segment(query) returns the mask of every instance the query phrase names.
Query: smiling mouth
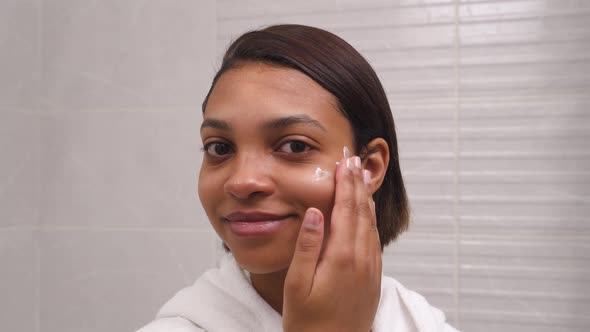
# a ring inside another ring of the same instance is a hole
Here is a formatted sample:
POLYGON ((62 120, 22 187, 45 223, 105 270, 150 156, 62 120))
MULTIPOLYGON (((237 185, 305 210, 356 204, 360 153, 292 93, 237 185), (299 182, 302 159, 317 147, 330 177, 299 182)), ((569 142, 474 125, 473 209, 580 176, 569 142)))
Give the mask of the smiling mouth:
POLYGON ((248 212, 237 211, 229 214, 222 218, 224 221, 235 222, 257 222, 276 221, 288 218, 294 216, 294 214, 276 214, 256 211, 248 212))
POLYGON ((263 213, 246 213, 237 212, 228 215, 222 219, 233 233, 239 236, 260 236, 271 235, 279 231, 288 220, 296 216, 292 214, 284 215, 278 215, 263 213))

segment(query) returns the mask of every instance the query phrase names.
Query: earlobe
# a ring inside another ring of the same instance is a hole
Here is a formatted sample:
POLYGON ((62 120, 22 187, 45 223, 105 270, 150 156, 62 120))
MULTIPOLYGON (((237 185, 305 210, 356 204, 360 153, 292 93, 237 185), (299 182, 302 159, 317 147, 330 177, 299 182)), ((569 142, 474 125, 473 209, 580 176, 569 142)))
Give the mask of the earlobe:
POLYGON ((389 147, 386 141, 382 138, 375 138, 367 144, 367 145, 364 149, 362 164, 363 169, 369 170, 371 173, 371 177, 369 186, 371 194, 374 194, 380 187, 384 179, 389 163, 389 147))

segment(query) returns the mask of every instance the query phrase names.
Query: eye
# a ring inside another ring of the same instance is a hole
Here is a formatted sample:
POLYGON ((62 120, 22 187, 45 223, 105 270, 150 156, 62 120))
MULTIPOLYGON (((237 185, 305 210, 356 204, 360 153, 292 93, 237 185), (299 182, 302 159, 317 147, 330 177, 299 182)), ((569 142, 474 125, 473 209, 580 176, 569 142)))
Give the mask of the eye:
POLYGON ((232 152, 232 149, 230 145, 226 143, 220 142, 213 142, 206 144, 203 149, 208 155, 215 156, 223 156, 228 154, 232 152))
POLYGON ((311 146, 301 141, 291 140, 293 141, 290 141, 286 142, 279 147, 279 151, 285 153, 303 153, 307 152, 311 150, 311 146))

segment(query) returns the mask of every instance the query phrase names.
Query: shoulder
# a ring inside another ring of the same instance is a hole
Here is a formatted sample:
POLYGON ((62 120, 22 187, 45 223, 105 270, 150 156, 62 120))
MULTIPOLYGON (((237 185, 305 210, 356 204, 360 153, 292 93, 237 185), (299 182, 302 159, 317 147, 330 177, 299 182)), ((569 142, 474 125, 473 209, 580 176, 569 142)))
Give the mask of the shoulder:
POLYGON ((454 332, 458 331, 446 323, 446 318, 443 311, 431 305, 424 296, 412 290, 408 289, 395 279, 385 276, 382 280, 382 300, 385 303, 394 303, 398 310, 404 313, 408 322, 415 326, 418 331, 435 331, 454 332))
POLYGON ((165 318, 160 318, 153 321, 135 332, 204 332, 206 331, 197 326, 192 323, 186 319, 181 317, 163 317, 165 318))
POLYGON ((443 312, 429 303, 424 296, 414 291, 407 288, 396 280, 390 277, 383 277, 384 288, 387 289, 391 292, 395 292, 400 298, 401 302, 411 310, 422 313, 428 313, 433 315, 439 319, 444 319, 445 317, 443 312))

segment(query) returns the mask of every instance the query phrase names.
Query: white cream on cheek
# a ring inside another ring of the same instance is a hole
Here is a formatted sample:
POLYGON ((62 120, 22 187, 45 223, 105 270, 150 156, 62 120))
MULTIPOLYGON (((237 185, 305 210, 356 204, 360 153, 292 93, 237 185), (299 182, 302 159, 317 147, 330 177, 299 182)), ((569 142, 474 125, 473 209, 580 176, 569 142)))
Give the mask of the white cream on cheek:
POLYGON ((321 181, 326 180, 333 179, 333 174, 330 172, 325 170, 320 167, 316 167, 311 178, 312 183, 320 182, 321 181))
POLYGON ((334 176, 336 168, 334 164, 334 170, 328 170, 324 165, 312 164, 297 170, 293 169, 283 169, 277 172, 280 176, 277 180, 277 184, 285 198, 294 203, 300 208, 302 214, 308 207, 314 207, 320 209, 326 217, 330 214, 334 198, 335 180, 334 176))
MULTIPOLYGON (((319 167, 315 167, 315 169, 311 178, 312 182, 313 183, 322 182, 320 181, 330 180, 334 183, 334 177, 335 171, 334 169, 334 173, 333 173, 329 171, 325 170, 318 166, 319 167)), ((350 154, 348 147, 345 146, 343 149, 344 160, 345 159, 349 158, 350 154)), ((335 170, 338 166, 340 162, 336 162, 335 164, 335 170)))

